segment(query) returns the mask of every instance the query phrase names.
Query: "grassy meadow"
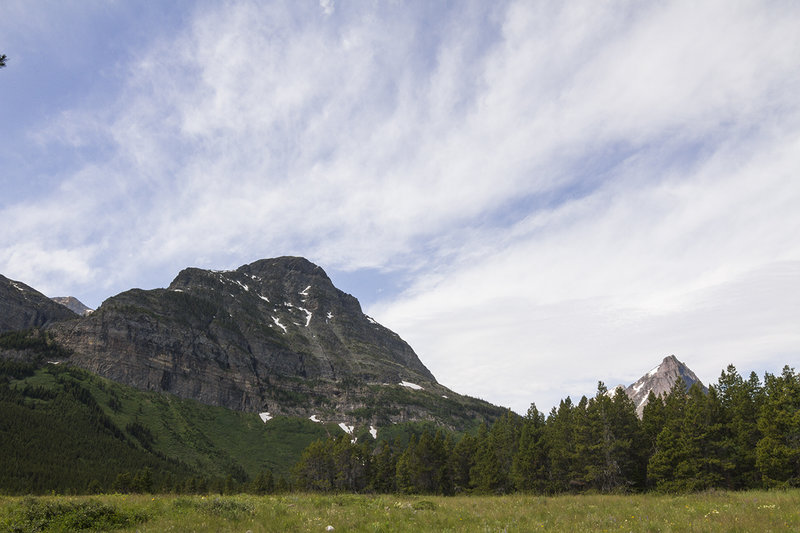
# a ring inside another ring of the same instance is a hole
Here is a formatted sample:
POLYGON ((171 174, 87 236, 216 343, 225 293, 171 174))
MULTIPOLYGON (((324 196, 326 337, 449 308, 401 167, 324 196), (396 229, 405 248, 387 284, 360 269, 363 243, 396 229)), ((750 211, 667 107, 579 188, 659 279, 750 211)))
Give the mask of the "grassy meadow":
POLYGON ((176 532, 231 531, 245 532, 328 531, 367 532, 433 531, 441 532, 620 531, 651 531, 656 532, 713 531, 740 532, 800 531, 800 490, 784 491, 712 492, 688 495, 588 495, 545 497, 520 495, 500 496, 463 496, 451 497, 289 494, 266 496, 237 495, 233 496, 114 495, 90 496, 0 497, 0 531, 103 531, 176 532))

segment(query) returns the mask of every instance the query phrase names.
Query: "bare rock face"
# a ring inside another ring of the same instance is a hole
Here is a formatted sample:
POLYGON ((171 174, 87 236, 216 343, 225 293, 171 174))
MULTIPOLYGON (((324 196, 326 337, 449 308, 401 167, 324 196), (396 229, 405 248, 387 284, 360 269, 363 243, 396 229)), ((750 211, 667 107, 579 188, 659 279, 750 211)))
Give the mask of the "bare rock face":
POLYGON ((660 364, 625 389, 626 394, 632 399, 637 408, 637 414, 641 417, 649 395, 651 391, 657 396, 668 393, 679 379, 683 380, 687 390, 697 381, 705 390, 705 388, 693 371, 673 355, 664 358, 660 364))
POLYGON ((72 296, 66 297, 52 297, 51 300, 66 307, 75 313, 81 316, 85 316, 91 313, 92 309, 87 306, 80 301, 76 298, 72 296))
POLYGON ((12 280, 0 275, 0 333, 37 327, 41 327, 55 322, 76 318, 77 315, 65 307, 54 302, 41 293, 21 282, 12 280))
POLYGON ((328 420, 352 420, 361 416, 361 421, 427 419, 435 412, 460 412, 459 416, 481 419, 502 413, 483 401, 466 410, 458 395, 439 385, 408 344, 397 335, 364 314, 356 298, 337 289, 322 269, 302 258, 286 257, 256 261, 229 272, 187 268, 165 289, 127 291, 107 300, 89 316, 50 328, 57 341, 74 352, 70 362, 108 378, 146 390, 162 391, 233 409, 322 418, 328 420), (401 383, 417 384, 418 390, 401 383))

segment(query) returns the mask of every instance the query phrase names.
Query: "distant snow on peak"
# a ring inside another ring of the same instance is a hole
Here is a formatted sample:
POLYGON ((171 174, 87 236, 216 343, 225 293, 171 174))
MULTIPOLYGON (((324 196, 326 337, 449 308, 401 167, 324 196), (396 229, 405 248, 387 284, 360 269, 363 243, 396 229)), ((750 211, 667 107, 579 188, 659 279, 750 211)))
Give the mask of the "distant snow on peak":
POLYGON ((657 396, 667 394, 678 379, 682 379, 687 389, 694 383, 699 382, 701 387, 705 388, 691 369, 672 355, 667 357, 656 367, 651 370, 625 389, 626 393, 637 406, 637 414, 641 417, 651 391, 657 396))
POLYGON ((373 319, 373 318, 365 314, 365 317, 371 324, 378 325, 378 322, 373 319))
POLYGON ((298 294, 305 296, 308 296, 308 292, 311 287, 311 284, 304 289, 304 290, 299 292, 298 294))
POLYGON ((406 381, 401 381, 399 384, 402 386, 413 389, 414 390, 425 390, 420 386, 414 383, 406 381))
POLYGON ((273 418, 271 414, 268 412, 263 412, 259 413, 259 416, 262 420, 265 423, 273 418))

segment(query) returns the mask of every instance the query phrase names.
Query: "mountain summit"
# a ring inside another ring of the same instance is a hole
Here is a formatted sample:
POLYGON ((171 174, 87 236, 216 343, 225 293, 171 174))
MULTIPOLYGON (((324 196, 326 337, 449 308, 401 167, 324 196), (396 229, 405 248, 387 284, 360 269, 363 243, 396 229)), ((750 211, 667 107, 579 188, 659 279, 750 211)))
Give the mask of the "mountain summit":
POLYGON ((91 313, 92 309, 87 306, 80 301, 76 298, 72 296, 66 297, 52 297, 51 300, 66 307, 78 315, 85 316, 91 313))
POLYGON ((57 321, 75 318, 76 314, 67 308, 51 300, 41 293, 21 282, 12 280, 0 274, 0 333, 11 331, 43 326, 57 321))
POLYGON ((356 298, 337 289, 322 268, 298 256, 260 260, 229 271, 184 268, 166 289, 130 290, 106 300, 96 311, 84 318, 56 324, 50 330, 58 341, 75 353, 69 361, 102 376, 146 390, 162 391, 237 410, 264 413, 264 418, 281 414, 344 422, 382 423, 433 418, 455 427, 485 418, 478 411, 499 415, 499 408, 460 396, 440 385, 407 343, 396 334, 364 314, 356 298), (443 420, 437 413, 458 413, 459 420, 443 420))
POLYGON ((657 396, 668 393, 680 377, 688 390, 696 381, 705 388, 693 371, 673 355, 664 358, 660 364, 651 370, 625 389, 626 394, 632 399, 637 408, 637 415, 641 416, 648 397, 651 391, 657 396))

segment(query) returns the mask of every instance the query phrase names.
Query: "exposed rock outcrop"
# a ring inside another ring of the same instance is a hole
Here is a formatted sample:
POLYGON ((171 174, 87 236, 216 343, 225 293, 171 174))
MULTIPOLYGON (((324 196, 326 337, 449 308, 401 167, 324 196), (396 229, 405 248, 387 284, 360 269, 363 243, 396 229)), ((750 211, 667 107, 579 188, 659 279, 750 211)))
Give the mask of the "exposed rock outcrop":
POLYGON ((52 297, 51 300, 66 307, 75 313, 81 316, 85 316, 91 313, 92 309, 87 306, 80 301, 76 298, 72 296, 66 297, 52 297))
POLYGON ((664 358, 660 364, 651 370, 625 389, 626 394, 632 399, 637 408, 637 415, 641 416, 651 390, 656 396, 667 394, 678 380, 682 378, 687 390, 697 381, 704 390, 706 388, 692 370, 673 355, 664 358))
POLYGON ((356 298, 337 289, 322 269, 302 258, 284 257, 257 261, 229 272, 188 268, 180 272, 167 289, 130 290, 108 299, 88 317, 51 327, 56 340, 74 352, 71 362, 108 378, 143 389, 163 391, 234 409, 320 418, 378 423, 435 418, 453 427, 501 414, 501 410, 484 402, 459 396, 440 385, 406 342, 364 314, 356 298), (416 385, 422 389, 403 386, 403 382, 416 385))
POLYGON ((76 314, 25 284, 21 282, 12 280, 0 275, 0 333, 37 327, 41 327, 55 322, 77 318, 76 314))

